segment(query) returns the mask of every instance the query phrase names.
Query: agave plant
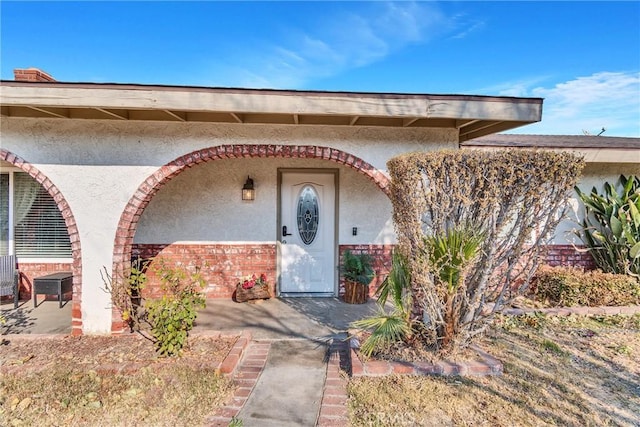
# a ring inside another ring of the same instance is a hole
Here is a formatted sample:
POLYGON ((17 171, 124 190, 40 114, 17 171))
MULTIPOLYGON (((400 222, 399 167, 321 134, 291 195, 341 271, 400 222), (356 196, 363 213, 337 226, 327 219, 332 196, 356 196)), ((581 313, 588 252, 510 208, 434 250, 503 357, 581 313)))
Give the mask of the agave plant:
POLYGON ((597 266, 607 272, 640 276, 640 177, 634 176, 626 177, 621 174, 618 184, 619 191, 607 181, 604 185, 604 194, 600 195, 594 186, 589 194, 583 193, 578 187, 574 188, 585 207, 585 214, 580 229, 577 234, 591 253, 597 266))

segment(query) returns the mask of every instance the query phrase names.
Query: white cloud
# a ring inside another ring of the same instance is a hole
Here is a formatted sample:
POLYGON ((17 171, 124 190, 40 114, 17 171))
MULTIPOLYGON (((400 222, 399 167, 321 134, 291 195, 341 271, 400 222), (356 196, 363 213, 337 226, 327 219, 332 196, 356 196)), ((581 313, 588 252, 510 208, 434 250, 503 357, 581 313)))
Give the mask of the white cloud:
POLYGON ((230 60, 225 64, 216 63, 206 85, 271 88, 300 88, 312 80, 336 75, 347 70, 368 65, 382 59, 411 43, 423 43, 442 32, 451 30, 453 22, 441 13, 435 4, 416 2, 391 3, 381 2, 377 3, 350 3, 350 10, 331 16, 320 17, 316 26, 310 29, 288 28, 286 39, 274 44, 260 44, 242 50, 243 56, 230 60))
POLYGON ((514 93, 509 93, 506 89, 499 93, 505 95, 544 97, 543 110, 543 118, 541 122, 518 129, 516 132, 532 134, 580 134, 584 131, 598 133, 604 126, 607 136, 640 136, 640 72, 601 72, 567 81, 558 83, 551 87, 538 86, 528 89, 525 82, 522 86, 514 85, 514 93))

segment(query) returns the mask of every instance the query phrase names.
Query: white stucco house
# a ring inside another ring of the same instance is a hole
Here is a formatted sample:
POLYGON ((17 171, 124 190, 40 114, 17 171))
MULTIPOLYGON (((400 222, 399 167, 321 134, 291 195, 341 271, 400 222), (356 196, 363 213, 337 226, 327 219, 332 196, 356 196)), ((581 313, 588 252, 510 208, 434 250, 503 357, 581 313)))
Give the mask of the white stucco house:
MULTIPOLYGON (((265 272, 277 295, 336 296, 341 292, 337 268, 341 253, 348 249, 367 252, 375 256, 382 281, 395 240, 388 190, 387 159, 414 150, 519 148, 568 149, 583 152, 589 164, 583 183, 587 187, 624 174, 640 174, 640 139, 592 137, 543 137, 493 134, 542 120, 542 99, 456 95, 326 92, 58 82, 38 69, 16 70, 16 80, 0 81, 0 169, 2 254, 16 254, 22 277, 21 292, 28 297, 35 277, 58 271, 70 271, 73 277, 72 322, 73 334, 98 334, 122 331, 121 318, 110 307, 110 296, 105 292, 100 270, 119 271, 134 257, 160 257, 174 263, 203 266, 208 298, 230 298, 240 277, 265 272)), ((564 236, 557 237, 560 250, 550 260, 580 261, 564 236)))

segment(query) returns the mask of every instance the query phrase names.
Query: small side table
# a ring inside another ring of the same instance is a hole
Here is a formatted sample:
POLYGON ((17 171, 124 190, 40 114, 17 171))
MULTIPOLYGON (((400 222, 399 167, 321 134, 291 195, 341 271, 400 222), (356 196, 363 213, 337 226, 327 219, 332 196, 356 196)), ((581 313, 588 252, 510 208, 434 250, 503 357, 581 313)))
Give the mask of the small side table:
POLYGON ((72 280, 73 276, 71 272, 59 272, 33 279, 33 298, 34 308, 37 307, 37 294, 45 294, 49 295, 54 294, 58 295, 59 308, 62 308, 62 295, 72 290, 72 280))

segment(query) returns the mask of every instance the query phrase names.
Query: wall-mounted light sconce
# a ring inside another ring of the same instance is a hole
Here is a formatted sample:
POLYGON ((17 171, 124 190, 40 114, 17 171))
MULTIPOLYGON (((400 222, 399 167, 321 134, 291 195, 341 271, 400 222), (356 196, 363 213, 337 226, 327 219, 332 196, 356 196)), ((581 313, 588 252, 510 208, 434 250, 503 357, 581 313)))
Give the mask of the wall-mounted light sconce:
POLYGON ((248 177, 242 189, 242 200, 245 201, 253 201, 255 198, 255 192, 253 180, 249 177, 248 177))

